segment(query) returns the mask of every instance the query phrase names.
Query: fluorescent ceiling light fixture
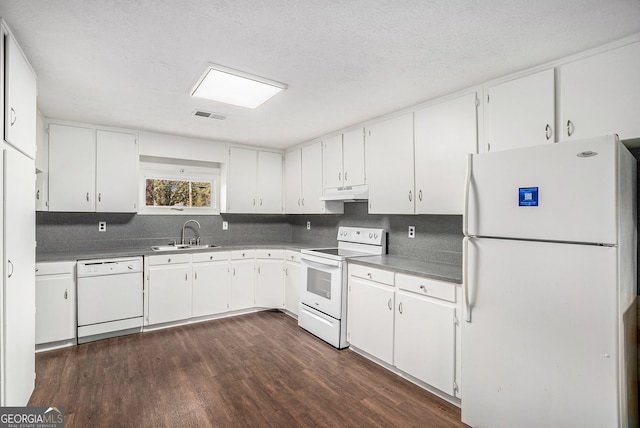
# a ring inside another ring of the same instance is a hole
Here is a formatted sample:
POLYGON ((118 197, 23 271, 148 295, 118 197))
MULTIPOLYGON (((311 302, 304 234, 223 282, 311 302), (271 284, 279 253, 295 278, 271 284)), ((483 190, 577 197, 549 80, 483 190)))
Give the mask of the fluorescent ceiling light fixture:
POLYGON ((253 109, 257 107, 281 91, 288 87, 284 84, 255 76, 239 71, 216 65, 210 64, 206 69, 203 76, 195 86, 191 94, 192 96, 211 100, 253 109))

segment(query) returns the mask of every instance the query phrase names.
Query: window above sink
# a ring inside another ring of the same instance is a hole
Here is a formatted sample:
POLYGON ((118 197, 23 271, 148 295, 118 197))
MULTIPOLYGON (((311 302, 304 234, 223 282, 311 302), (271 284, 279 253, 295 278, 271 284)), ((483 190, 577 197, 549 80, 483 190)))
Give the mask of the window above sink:
POLYGON ((140 207, 139 214, 153 214, 174 215, 187 214, 192 215, 202 214, 206 215, 219 214, 220 176, 220 164, 216 163, 153 157, 140 156, 140 207))

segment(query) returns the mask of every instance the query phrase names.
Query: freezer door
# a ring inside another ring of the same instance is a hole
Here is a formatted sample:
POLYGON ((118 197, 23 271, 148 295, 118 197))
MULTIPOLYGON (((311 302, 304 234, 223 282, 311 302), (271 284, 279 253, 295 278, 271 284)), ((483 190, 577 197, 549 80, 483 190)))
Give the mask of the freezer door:
POLYGON ((466 233, 471 236, 502 237, 559 241, 616 244, 616 164, 618 144, 614 136, 593 139, 481 154, 472 156, 468 187, 468 209, 465 218, 466 233))
POLYGON ((469 298, 470 322, 462 321, 462 421, 475 427, 618 427, 618 363, 616 309, 616 249, 611 247, 478 238, 470 240, 466 257, 469 276, 465 291, 469 298))

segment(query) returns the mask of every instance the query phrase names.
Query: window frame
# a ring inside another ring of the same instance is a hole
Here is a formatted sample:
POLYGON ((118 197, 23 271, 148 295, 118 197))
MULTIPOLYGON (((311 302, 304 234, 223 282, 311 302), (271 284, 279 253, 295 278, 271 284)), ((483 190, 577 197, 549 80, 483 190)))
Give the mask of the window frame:
POLYGON ((219 168, 214 168, 190 167, 186 165, 161 164, 150 166, 143 166, 141 161, 139 180, 139 207, 138 214, 143 215, 220 215, 220 172, 219 168), (149 179, 154 179, 199 182, 206 182, 211 184, 211 207, 192 207, 158 206, 146 206, 146 181, 149 179))

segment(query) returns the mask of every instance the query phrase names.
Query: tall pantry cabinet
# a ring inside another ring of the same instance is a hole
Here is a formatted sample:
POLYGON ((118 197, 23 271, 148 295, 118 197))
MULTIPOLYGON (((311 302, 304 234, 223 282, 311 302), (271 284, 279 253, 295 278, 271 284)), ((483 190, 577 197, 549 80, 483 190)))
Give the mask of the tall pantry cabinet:
POLYGON ((2 37, 0 45, 0 92, 2 96, 2 132, 4 140, 1 147, 2 161, 0 165, 1 189, 0 208, 2 225, 0 232, 4 245, 0 249, 2 288, 0 315, 4 331, 0 341, 0 353, 3 357, 0 361, 0 406, 26 406, 33 390, 35 378, 35 180, 36 76, 4 20, 0 20, 0 33, 2 37))

